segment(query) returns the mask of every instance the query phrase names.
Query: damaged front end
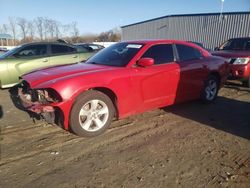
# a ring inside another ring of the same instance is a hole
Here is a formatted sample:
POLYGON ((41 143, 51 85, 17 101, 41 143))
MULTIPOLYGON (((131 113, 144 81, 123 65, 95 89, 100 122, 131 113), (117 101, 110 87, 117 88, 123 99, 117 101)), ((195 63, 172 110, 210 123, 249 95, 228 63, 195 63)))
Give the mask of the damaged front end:
POLYGON ((28 111, 36 114, 49 123, 55 123, 55 116, 56 110, 55 105, 62 100, 55 90, 49 88, 43 89, 31 89, 29 85, 26 81, 22 81, 17 87, 17 95, 21 105, 24 109, 28 111))

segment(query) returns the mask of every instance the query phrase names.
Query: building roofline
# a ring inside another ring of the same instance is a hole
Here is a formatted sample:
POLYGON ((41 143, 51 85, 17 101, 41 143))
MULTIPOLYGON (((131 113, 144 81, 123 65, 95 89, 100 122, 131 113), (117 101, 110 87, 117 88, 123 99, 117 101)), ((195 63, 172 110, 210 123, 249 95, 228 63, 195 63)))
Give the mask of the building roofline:
MULTIPOLYGON (((168 15, 164 16, 151 19, 139 22, 134 23, 132 24, 121 26, 121 28, 123 28, 135 25, 149 22, 164 18, 172 17, 176 17, 191 16, 208 16, 219 15, 222 13, 199 13, 195 14, 184 14, 168 15)), ((245 11, 243 12, 224 12, 221 14, 226 15, 224 14, 228 15, 241 14, 250 14, 250 11, 245 11)))

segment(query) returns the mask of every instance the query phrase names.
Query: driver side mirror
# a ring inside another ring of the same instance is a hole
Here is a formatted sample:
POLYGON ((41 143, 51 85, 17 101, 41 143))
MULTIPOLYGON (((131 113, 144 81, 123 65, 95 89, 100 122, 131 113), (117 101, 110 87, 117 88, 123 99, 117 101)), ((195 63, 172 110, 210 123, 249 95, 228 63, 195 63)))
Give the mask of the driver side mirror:
POLYGON ((153 65, 154 63, 154 59, 150 58, 140 58, 142 59, 138 60, 137 65, 143 67, 148 67, 153 65))

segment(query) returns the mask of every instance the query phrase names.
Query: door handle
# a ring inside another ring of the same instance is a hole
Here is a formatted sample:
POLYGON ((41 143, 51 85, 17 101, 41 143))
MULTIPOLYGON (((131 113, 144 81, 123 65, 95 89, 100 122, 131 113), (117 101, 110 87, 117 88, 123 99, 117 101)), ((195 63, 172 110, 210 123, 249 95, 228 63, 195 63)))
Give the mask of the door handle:
POLYGON ((73 58, 77 58, 79 56, 75 55, 74 54, 73 58))
POLYGON ((43 62, 48 62, 48 59, 43 59, 43 62))

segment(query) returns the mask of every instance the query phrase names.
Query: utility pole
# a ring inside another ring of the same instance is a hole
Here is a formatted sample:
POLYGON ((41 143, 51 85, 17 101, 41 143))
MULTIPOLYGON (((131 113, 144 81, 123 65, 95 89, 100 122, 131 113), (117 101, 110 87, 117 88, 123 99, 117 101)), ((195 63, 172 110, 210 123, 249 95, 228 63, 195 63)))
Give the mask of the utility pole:
POLYGON ((220 23, 222 21, 223 15, 222 14, 224 6, 224 1, 226 0, 221 0, 221 8, 220 12, 219 21, 220 23))

